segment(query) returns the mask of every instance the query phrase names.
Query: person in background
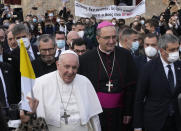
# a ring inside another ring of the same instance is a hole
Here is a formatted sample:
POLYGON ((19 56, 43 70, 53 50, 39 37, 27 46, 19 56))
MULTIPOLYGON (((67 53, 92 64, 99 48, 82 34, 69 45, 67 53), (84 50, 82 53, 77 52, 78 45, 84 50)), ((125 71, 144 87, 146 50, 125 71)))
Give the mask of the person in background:
POLYGON ((178 61, 179 57, 179 40, 175 35, 167 34, 162 36, 159 40, 158 45, 160 53, 159 56, 147 63, 143 68, 140 76, 138 81, 136 95, 135 94, 134 116, 133 123, 134 127, 134 131, 140 131, 144 130, 149 131, 180 131, 181 129, 180 120, 181 122, 181 115, 179 114, 178 103, 178 96, 181 91, 181 63, 178 61))
POLYGON ((84 54, 84 52, 85 54, 87 50, 86 43, 82 38, 78 38, 78 39, 73 40, 72 44, 72 48, 71 49, 76 53, 78 54, 76 55, 80 55, 79 56, 84 54))
POLYGON ((32 62, 32 66, 34 70, 36 78, 37 78, 43 75, 51 72, 56 70, 56 59, 55 57, 56 45, 54 37, 51 36, 47 34, 44 34, 40 36, 37 41, 38 47, 38 49, 40 53, 40 57, 33 61, 32 62))
POLYGON ((138 33, 135 31, 129 28, 125 28, 127 29, 124 29, 121 33, 119 40, 119 44, 120 44, 119 46, 124 48, 128 50, 133 56, 138 55, 137 52, 139 48, 138 33))
POLYGON ((72 41, 75 39, 80 38, 79 34, 75 31, 70 31, 67 35, 67 42, 66 40, 68 48, 71 49, 72 45, 72 41))
POLYGON ((55 34, 56 48, 56 50, 55 57, 58 58, 62 51, 69 49, 68 48, 66 42, 66 40, 65 33, 61 31, 57 31, 55 34))

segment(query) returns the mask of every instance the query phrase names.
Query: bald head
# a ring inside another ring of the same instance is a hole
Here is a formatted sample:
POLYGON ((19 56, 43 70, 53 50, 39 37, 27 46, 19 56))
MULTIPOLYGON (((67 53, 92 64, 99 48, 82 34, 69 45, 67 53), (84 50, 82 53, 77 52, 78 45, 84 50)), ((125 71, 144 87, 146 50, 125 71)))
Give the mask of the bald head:
POLYGON ((70 31, 67 35, 67 43, 70 48, 71 46, 71 44, 74 39, 80 38, 77 32, 75 31, 70 31))

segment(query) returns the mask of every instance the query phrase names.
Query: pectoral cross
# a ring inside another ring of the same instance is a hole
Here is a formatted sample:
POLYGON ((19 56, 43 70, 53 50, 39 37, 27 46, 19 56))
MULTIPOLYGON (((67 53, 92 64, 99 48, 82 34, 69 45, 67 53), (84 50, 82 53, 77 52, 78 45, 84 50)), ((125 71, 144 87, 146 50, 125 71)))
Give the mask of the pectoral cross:
POLYGON ((70 115, 68 115, 64 110, 64 115, 60 117, 63 118, 65 119, 65 124, 68 124, 68 117, 70 117, 70 115))
POLYGON ((113 85, 110 80, 106 85, 108 88, 108 92, 112 91, 111 90, 111 88, 113 85))

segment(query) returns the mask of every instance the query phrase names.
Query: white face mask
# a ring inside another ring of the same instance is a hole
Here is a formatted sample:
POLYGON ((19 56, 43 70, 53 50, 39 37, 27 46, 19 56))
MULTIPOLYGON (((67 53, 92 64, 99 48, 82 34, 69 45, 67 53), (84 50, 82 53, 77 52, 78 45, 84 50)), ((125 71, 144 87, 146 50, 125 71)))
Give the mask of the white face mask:
MULTIPOLYGON (((30 42, 28 38, 20 38, 23 40, 25 48, 28 48, 30 46, 30 42)), ((19 47, 20 45, 20 39, 17 40, 19 47)))
POLYGON ((145 48, 145 54, 149 57, 154 57, 157 53, 157 49, 153 47, 149 46, 145 48))
POLYGON ((168 56, 167 60, 172 63, 177 61, 179 58, 179 51, 175 51, 177 52, 169 53, 168 52, 168 56))
POLYGON ((116 25, 116 23, 114 22, 111 23, 114 25, 116 25))
POLYGON ((78 33, 79 37, 83 38, 84 34, 84 31, 79 31, 78 33))
POLYGON ((142 20, 140 22, 143 26, 145 22, 146 21, 142 20))
POLYGON ((60 21, 60 19, 57 19, 56 22, 59 23, 60 21))
POLYGON ((52 17, 53 15, 53 13, 50 13, 48 16, 52 17))

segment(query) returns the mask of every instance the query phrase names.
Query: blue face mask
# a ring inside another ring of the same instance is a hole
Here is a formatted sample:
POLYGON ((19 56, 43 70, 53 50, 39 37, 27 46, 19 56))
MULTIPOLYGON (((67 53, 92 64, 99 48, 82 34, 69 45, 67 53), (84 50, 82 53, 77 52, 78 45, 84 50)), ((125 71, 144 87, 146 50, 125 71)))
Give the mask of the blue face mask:
POLYGON ((0 62, 3 62, 3 57, 4 56, 0 55, 0 62))
POLYGON ((37 19, 34 18, 33 21, 35 24, 37 21, 37 19))
POLYGON ((56 40, 57 47, 61 49, 62 48, 65 46, 65 40, 56 40))
POLYGON ((139 42, 137 41, 133 42, 132 41, 132 45, 131 49, 133 52, 137 50, 138 50, 139 46, 139 42))

